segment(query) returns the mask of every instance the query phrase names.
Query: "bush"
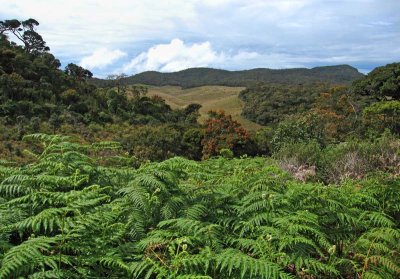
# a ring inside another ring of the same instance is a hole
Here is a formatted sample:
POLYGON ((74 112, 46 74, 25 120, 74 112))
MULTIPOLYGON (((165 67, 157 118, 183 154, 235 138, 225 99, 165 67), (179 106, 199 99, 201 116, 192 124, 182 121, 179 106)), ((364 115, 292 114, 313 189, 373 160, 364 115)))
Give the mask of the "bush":
POLYGON ((221 149, 230 149, 237 156, 247 154, 251 145, 250 134, 242 127, 240 123, 232 119, 232 115, 226 115, 224 111, 209 111, 208 114, 209 118, 205 122, 205 126, 204 137, 202 141, 203 150, 202 151, 204 160, 205 159, 218 155, 221 149))
POLYGON ((272 147, 271 142, 274 132, 272 128, 271 127, 268 127, 258 130, 252 138, 255 143, 257 147, 257 151, 259 155, 270 155, 272 151, 272 147))
POLYGON ((126 134, 119 140, 124 148, 132 155, 136 156, 139 160, 144 161, 148 160, 159 161, 175 156, 181 153, 182 146, 181 141, 182 136, 181 131, 169 125, 163 125, 161 126, 137 126, 127 134, 126 134))
POLYGON ((400 134, 400 101, 381 101, 365 108, 363 111, 363 119, 365 127, 371 128, 379 132, 383 132, 386 129, 390 129, 391 132, 398 134, 400 134))
POLYGON ((400 140, 393 137, 388 133, 384 133, 382 137, 373 142, 363 141, 358 141, 356 140, 329 146, 324 152, 324 162, 322 162, 323 175, 328 182, 340 182, 346 179, 360 179, 364 177, 369 173, 379 171, 385 171, 395 174, 400 173, 400 140))
POLYGON ((316 174, 317 169, 320 164, 321 159, 323 155, 322 150, 319 144, 314 140, 310 140, 312 141, 290 144, 286 144, 277 152, 272 155, 277 160, 280 167, 285 170, 291 173, 295 177, 303 181, 316 178, 316 174))
POLYGON ((323 124, 321 121, 321 117, 317 114, 308 112, 306 113, 292 116, 281 122, 277 127, 275 131, 271 140, 271 145, 274 152, 278 151, 284 146, 291 144, 302 143, 306 143, 312 140, 316 141, 322 146, 326 144, 325 133, 323 124))

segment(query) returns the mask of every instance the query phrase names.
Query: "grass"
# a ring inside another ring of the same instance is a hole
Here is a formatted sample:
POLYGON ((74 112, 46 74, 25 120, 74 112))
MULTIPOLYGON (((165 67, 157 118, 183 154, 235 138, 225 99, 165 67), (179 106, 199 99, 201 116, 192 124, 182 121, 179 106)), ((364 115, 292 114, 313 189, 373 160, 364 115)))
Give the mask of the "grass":
POLYGON ((244 128, 250 131, 258 130, 261 126, 242 117, 241 114, 243 106, 242 102, 238 97, 239 93, 245 88, 243 87, 211 86, 204 86, 186 89, 183 89, 178 86, 166 86, 158 87, 150 86, 148 89, 148 95, 151 96, 157 95, 165 99, 167 104, 168 104, 173 108, 183 108, 192 103, 197 103, 201 105, 200 114, 201 114, 200 119, 201 122, 205 120, 207 116, 207 112, 211 110, 223 110, 228 114, 232 115, 233 118, 242 124, 244 128))

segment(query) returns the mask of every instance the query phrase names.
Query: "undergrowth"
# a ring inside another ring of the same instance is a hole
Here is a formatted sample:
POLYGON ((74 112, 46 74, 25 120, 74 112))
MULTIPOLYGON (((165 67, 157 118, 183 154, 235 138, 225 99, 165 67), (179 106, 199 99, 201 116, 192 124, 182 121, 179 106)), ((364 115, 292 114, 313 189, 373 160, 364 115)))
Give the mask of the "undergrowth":
POLYGON ((3 161, 0 164, 0 278, 249 278, 396 278, 400 275, 399 238, 400 213, 399 178, 384 174, 359 180, 345 180, 339 185, 324 185, 317 183, 301 183, 264 158, 227 159, 222 157, 199 162, 176 157, 160 163, 147 163, 136 169, 130 168, 125 157, 106 157, 103 150, 116 149, 117 145, 111 142, 87 146, 70 143, 65 137, 36 134, 26 138, 43 144, 43 152, 36 155, 36 161, 21 168, 3 161))

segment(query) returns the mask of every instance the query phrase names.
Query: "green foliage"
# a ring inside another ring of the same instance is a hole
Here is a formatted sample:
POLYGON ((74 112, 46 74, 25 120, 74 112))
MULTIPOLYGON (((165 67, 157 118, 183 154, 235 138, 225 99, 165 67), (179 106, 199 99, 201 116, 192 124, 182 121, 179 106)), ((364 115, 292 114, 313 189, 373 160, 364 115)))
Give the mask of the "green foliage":
POLYGON ((369 172, 380 171, 398 174, 399 172, 399 165, 400 159, 399 154, 400 146, 400 142, 398 138, 394 137, 389 133, 387 133, 371 142, 365 141, 355 140, 335 145, 329 146, 322 155, 323 161, 320 165, 329 181, 335 182, 343 180, 347 178, 360 178, 365 177, 369 172))
POLYGON ((388 132, 386 132, 379 137, 372 140, 359 140, 355 139, 337 144, 330 144, 323 148, 319 143, 314 140, 292 143, 283 144, 273 155, 281 167, 290 172, 296 177, 302 180, 312 179, 319 180, 329 183, 339 183, 348 179, 360 179, 377 172, 384 172, 396 175, 400 173, 399 165, 400 161, 400 143, 399 139, 388 132))
POLYGON ((245 104, 242 113, 243 116, 253 121, 262 125, 266 125, 275 124, 283 120, 286 116, 307 111, 312 108, 315 101, 320 93, 328 92, 331 86, 329 84, 319 83, 312 84, 298 85, 268 84, 259 84, 247 88, 240 93, 239 97, 245 104))
POLYGON ((380 67, 378 67, 372 71, 365 77, 355 81, 352 86, 352 90, 357 94, 366 95, 370 95, 375 97, 381 100, 389 99, 400 100, 400 63, 393 63, 380 67))
MULTIPOLYGON (((241 71, 231 71, 208 68, 193 68, 171 73, 162 73, 153 71, 149 71, 137 74, 133 76, 121 78, 118 82, 123 85, 145 84, 158 86, 171 85, 179 86, 186 88, 207 85, 244 86, 251 86, 260 82, 269 83, 297 84, 319 82, 329 82, 335 84, 348 84, 364 76, 354 68, 347 65, 339 65, 337 66, 317 67, 310 69, 303 68, 293 69, 282 69, 278 70, 261 68, 241 71)), ((94 79, 91 82, 101 87, 110 86, 114 81, 98 79, 94 79)))
POLYGON ((199 162, 176 157, 160 163, 147 163, 134 170, 120 160, 119 166, 103 164, 108 160, 101 152, 118 148, 116 143, 108 142, 84 146, 68 142, 66 137, 36 134, 24 138, 43 147, 43 152, 36 155, 37 161, 22 167, 16 167, 5 162, 0 162, 0 277, 10 278, 251 278, 395 278, 399 276, 399 263, 398 251, 400 235, 399 208, 399 177, 383 175, 327 186, 316 183, 300 183, 264 158, 229 159, 222 157, 199 162))
POLYGON ((314 113, 305 113, 300 115, 296 115, 289 117, 285 120, 279 123, 275 131, 271 140, 271 146, 274 151, 278 151, 286 145, 291 145, 297 143, 303 143, 311 141, 315 141, 321 145, 327 145, 327 139, 325 135, 325 128, 321 118, 318 114, 314 113))
MULTIPOLYGON (((159 97, 146 97, 147 86, 124 86, 118 82, 122 77, 118 76, 111 88, 97 88, 87 81, 93 77, 90 71, 72 63, 67 64, 64 71, 60 69, 61 63, 48 50, 40 36, 35 30, 39 23, 31 19, 26 21, 8 20, 0 22, 0 31, 2 35, 0 39, 0 104, 0 129, 5 132, 0 133, 0 155, 6 158, 15 158, 26 163, 29 159, 21 153, 25 146, 20 141, 24 135, 31 133, 62 133, 77 137, 80 141, 91 143, 97 140, 123 140, 126 151, 141 156, 143 162, 148 159, 159 160, 171 157, 175 155, 186 155, 184 149, 186 144, 179 139, 185 131, 192 128, 199 129, 197 121, 199 106, 194 104, 185 109, 178 109, 174 110, 159 97), (143 135, 145 129, 130 126, 149 125, 149 137, 153 139, 147 148, 143 135), (23 41, 27 39, 26 44, 19 46, 12 42, 8 35, 14 35, 23 41), (163 133, 167 133, 165 141, 154 154, 155 148, 163 139, 163 133), (170 133, 165 127, 172 124, 180 127, 171 129, 170 133), (133 139, 139 133, 139 142, 132 146, 133 139), (132 133, 120 134, 129 129, 132 133), (36 36, 34 42, 31 36, 36 36), (107 124, 114 124, 112 128, 107 124)), ((199 158, 199 150, 200 146, 200 141, 196 147, 192 146, 188 152, 198 152, 190 158, 199 158)))
POLYGON ((370 106, 366 107, 363 111, 363 119, 366 126, 375 130, 381 132, 385 129, 388 129, 394 133, 400 134, 400 101, 384 101, 378 102, 370 106))
POLYGON ((161 161, 175 156, 184 154, 185 150, 183 150, 184 143, 181 144, 182 134, 185 129, 182 127, 178 127, 175 125, 166 125, 154 126, 146 125, 144 126, 138 126, 129 133, 125 133, 119 140, 126 151, 142 160, 161 161))
POLYGON ((331 126, 333 130, 338 129, 334 126, 342 127, 343 122, 351 122, 345 123, 345 127, 351 124, 357 120, 357 114, 366 106, 373 102, 372 98, 368 96, 363 96, 349 93, 349 88, 342 86, 335 86, 325 83, 314 83, 312 84, 286 85, 280 84, 259 84, 247 88, 241 92, 239 96, 244 102, 244 106, 242 114, 246 118, 262 125, 275 126, 286 119, 289 116, 305 114, 313 111, 323 118, 327 118, 325 122, 332 122, 331 126))
POLYGON ((307 142, 296 143, 283 145, 278 151, 273 154, 274 157, 282 162, 291 163, 298 166, 303 165, 317 165, 321 162, 322 158, 322 149, 319 143, 314 140, 311 140, 307 142))

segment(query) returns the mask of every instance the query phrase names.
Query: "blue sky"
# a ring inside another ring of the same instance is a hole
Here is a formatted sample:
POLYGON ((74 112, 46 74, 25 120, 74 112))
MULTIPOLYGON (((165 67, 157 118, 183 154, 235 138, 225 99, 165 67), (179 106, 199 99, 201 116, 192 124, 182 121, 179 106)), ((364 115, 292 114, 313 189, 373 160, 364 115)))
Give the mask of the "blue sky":
POLYGON ((400 0, 196 0, 141 1, 115 0, 110 1, 100 0, 18 0, 0 0, 0 20, 15 18, 20 19, 34 18, 40 22, 38 30, 50 47, 52 52, 65 65, 70 62, 79 64, 91 70, 96 76, 104 77, 110 74, 121 73, 132 74, 148 70, 155 70, 167 72, 193 67, 210 67, 234 70, 262 67, 273 68, 311 67, 325 65, 350 64, 365 73, 378 66, 393 62, 400 61, 400 0))

